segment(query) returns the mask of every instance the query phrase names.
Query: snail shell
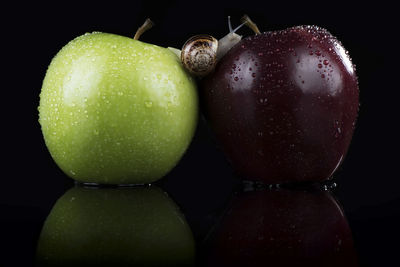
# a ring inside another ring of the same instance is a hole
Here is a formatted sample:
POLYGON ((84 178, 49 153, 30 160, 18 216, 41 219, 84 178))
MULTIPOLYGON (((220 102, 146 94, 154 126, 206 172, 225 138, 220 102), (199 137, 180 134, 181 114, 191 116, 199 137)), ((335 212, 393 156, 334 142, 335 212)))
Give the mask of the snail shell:
POLYGON ((181 56, 181 60, 183 65, 188 71, 194 75, 199 76, 204 76, 211 72, 214 69, 217 62, 217 58, 218 40, 210 35, 196 35, 187 40, 182 49, 181 56))

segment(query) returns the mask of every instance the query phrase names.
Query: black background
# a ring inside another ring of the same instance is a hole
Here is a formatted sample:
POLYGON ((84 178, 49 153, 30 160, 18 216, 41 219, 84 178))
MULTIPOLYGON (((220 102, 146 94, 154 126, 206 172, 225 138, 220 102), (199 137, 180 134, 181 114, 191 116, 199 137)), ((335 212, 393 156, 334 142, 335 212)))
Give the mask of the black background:
MULTIPOLYGON (((1 266, 18 266, 23 263, 27 266, 34 254, 35 244, 43 222, 54 203, 73 182, 62 173, 49 155, 41 134, 37 109, 41 86, 48 64, 61 47, 74 38, 86 32, 99 31, 131 36, 148 16, 155 22, 156 26, 141 37, 143 41, 166 47, 170 46, 180 48, 187 38, 195 34, 208 33, 220 38, 228 32, 227 15, 231 15, 233 26, 238 25, 240 17, 246 13, 255 21, 262 31, 277 30, 300 24, 314 24, 326 28, 341 41, 350 54, 357 67, 360 90, 360 111, 352 143, 343 164, 334 175, 334 181, 339 185, 334 192, 342 205, 351 227, 362 266, 392 266, 396 264, 400 235, 400 181, 397 169, 399 164, 398 117, 398 57, 400 51, 395 40, 397 32, 395 8, 372 1, 365 1, 361 4, 342 3, 337 1, 311 2, 274 2, 230 1, 225 3, 214 1, 177 1, 158 3, 153 1, 133 2, 123 4, 113 1, 95 2, 91 4, 53 1, 45 4, 34 2, 27 3, 5 4, 1 7, 2 95, 1 110, 2 154, 0 194, 0 239, 3 247, 0 251, 1 266)), ((198 241, 202 238, 211 224, 211 215, 221 209, 237 181, 223 155, 216 146, 204 121, 200 120, 194 140, 178 166, 159 182, 184 211, 198 241)), ((252 34, 249 29, 242 28, 238 33, 245 36, 252 34)))

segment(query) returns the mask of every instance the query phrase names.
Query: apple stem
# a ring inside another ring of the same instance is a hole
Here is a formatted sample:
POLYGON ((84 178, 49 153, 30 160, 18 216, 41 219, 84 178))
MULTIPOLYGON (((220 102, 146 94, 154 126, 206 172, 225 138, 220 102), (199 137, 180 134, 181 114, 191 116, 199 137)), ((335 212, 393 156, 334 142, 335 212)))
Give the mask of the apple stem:
POLYGON ((253 30, 256 35, 261 33, 259 29, 255 23, 250 19, 248 15, 244 15, 241 19, 241 22, 247 26, 251 29, 253 30))
POLYGON ((143 24, 143 25, 139 27, 135 34, 133 39, 136 40, 138 40, 143 33, 148 30, 154 26, 154 24, 148 17, 143 24))

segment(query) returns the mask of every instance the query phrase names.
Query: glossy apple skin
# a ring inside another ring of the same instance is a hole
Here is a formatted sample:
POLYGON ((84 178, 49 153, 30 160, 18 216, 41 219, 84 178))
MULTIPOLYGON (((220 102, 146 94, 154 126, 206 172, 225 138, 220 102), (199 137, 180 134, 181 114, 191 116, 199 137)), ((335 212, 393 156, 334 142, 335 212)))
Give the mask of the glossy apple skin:
POLYGON ((281 183, 311 181, 320 181, 329 179, 342 161, 348 149, 355 125, 359 104, 359 90, 355 69, 346 51, 338 40, 325 30, 314 26, 299 26, 276 32, 267 32, 244 39, 230 50, 217 65, 215 71, 202 82, 201 99, 204 112, 223 150, 237 173, 245 179, 262 181, 268 183, 281 183))
POLYGON ((67 191, 55 204, 45 222, 38 242, 36 258, 37 266, 193 266, 195 258, 195 243, 191 230, 179 208, 160 188, 153 186, 149 187, 125 188, 93 188, 75 187, 67 191))
POLYGON ((222 219, 210 236, 204 248, 204 266, 210 267, 219 266, 246 266, 250 267, 273 266, 318 266, 335 267, 339 266, 352 267, 358 266, 357 255, 354 246, 351 230, 340 206, 329 192, 320 190, 300 190, 276 189, 242 193, 234 198, 222 219))
POLYGON ((198 100, 196 83, 183 68, 178 57, 168 49, 117 35, 99 32, 80 36, 64 46, 53 59, 45 76, 40 96, 39 119, 45 142, 54 160, 67 175, 78 181, 105 184, 129 184, 150 183, 162 177, 174 167, 183 155, 192 139, 197 124, 198 112, 198 100))

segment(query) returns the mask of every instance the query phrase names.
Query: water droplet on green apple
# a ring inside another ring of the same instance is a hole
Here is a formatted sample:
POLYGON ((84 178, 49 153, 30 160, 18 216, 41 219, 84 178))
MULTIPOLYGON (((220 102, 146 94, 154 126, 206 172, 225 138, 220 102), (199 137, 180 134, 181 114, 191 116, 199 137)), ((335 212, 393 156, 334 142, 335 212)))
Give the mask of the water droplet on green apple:
POLYGON ((145 101, 145 106, 148 108, 152 107, 153 104, 152 101, 145 101))

